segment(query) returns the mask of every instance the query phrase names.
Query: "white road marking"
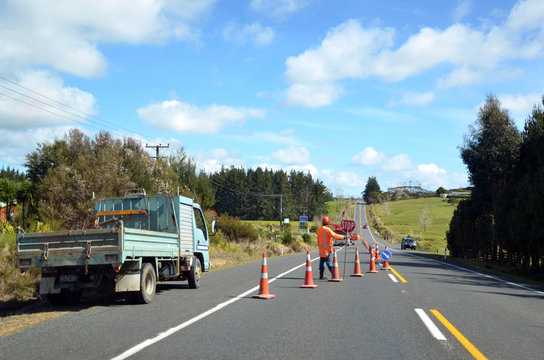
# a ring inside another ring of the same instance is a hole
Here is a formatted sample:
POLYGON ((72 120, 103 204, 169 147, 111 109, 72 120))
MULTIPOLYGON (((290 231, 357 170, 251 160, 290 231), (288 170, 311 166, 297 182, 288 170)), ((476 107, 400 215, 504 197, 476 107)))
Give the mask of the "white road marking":
POLYGON ((419 308, 416 308, 415 311, 421 319, 433 336, 434 337, 438 340, 445 341, 447 340, 445 336, 443 334, 423 310, 419 308))
MULTIPOLYGON (((237 296, 212 308, 197 316, 187 321, 169 329, 159 334, 153 338, 148 339, 137 345, 127 350, 121 354, 111 359, 114 360, 121 360, 126 359, 146 348, 197 322, 243 298, 256 291, 259 290, 260 286, 256 286, 237 296)), ((271 283, 280 278, 306 265, 306 261, 304 263, 276 276, 268 282, 271 283)), ((312 260, 312 262, 320 258, 318 257, 312 260)))
POLYGON ((482 273, 466 268, 458 266, 448 263, 431 259, 427 259, 433 261, 452 267, 469 272, 476 274, 504 283, 527 290, 543 295, 544 295, 544 292, 533 289, 526 286, 508 281, 489 275, 482 273))
POLYGON ((397 283, 398 281, 394 275, 392 274, 388 274, 388 275, 391 279, 393 282, 397 283))

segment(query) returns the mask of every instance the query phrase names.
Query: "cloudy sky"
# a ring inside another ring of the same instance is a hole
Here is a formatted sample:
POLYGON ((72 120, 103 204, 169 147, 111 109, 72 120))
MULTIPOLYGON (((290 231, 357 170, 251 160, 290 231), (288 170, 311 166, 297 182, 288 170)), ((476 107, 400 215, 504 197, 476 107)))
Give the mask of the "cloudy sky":
POLYGON ((544 0, 505 1, 447 0, 443 1, 333 0, 114 0, 2 0, 0 6, 0 166, 24 170, 25 155, 33 151, 39 143, 61 137, 74 126, 93 136, 102 129, 119 137, 132 136, 149 145, 170 144, 160 154, 167 155, 180 147, 193 156, 201 169, 212 173, 224 166, 261 167, 306 171, 323 181, 335 194, 360 195, 369 176, 376 176, 381 188, 417 183, 428 189, 468 186, 466 169, 460 158, 458 148, 488 93, 496 94, 521 130, 528 114, 544 93, 544 0))

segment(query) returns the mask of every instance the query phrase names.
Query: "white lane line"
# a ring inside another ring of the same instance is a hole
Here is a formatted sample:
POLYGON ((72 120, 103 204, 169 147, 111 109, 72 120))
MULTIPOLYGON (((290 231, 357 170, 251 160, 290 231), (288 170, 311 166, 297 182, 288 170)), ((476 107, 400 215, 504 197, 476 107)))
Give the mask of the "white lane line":
POLYGON ((419 308, 416 308, 415 311, 421 319, 433 336, 434 337, 438 340, 446 341, 447 340, 445 336, 443 334, 423 310, 419 308))
POLYGON ((539 294, 544 295, 544 292, 525 286, 505 280, 489 275, 482 273, 466 268, 458 266, 448 263, 432 259, 427 259, 429 260, 452 267, 465 271, 483 276, 484 277, 492 279, 499 282, 505 283, 509 285, 517 287, 534 292, 539 294))
MULTIPOLYGON (((111 359, 114 360, 121 360, 126 359, 133 355, 150 346, 199 321, 241 299, 258 290, 260 286, 256 286, 237 296, 212 308, 197 316, 187 321, 158 334, 155 338, 148 339, 137 345, 127 350, 121 354, 111 359)), ((268 282, 271 283, 284 276, 306 265, 306 262, 303 263, 277 276, 268 282)), ((312 262, 320 258, 319 257, 312 260, 312 262)))
POLYGON ((388 275, 391 279, 393 282, 397 283, 398 281, 394 275, 392 274, 388 274, 388 275))

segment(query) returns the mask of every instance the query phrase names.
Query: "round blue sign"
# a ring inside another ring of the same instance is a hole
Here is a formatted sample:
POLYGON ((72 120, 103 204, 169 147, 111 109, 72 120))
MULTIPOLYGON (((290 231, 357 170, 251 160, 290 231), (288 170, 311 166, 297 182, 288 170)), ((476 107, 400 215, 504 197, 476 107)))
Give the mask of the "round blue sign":
POLYGON ((390 260, 392 256, 391 252, 387 250, 383 250, 381 254, 381 258, 384 260, 390 260))

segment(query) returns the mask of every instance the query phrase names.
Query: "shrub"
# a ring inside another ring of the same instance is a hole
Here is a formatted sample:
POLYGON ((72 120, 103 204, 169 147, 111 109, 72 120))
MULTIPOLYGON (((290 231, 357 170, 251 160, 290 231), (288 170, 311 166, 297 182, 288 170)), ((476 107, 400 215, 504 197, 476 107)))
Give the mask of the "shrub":
POLYGON ((218 226, 221 231, 229 240, 237 242, 244 240, 253 241, 253 242, 258 240, 258 234, 254 227, 249 224, 243 222, 238 218, 223 214, 218 219, 218 226))
POLYGON ((15 233, 15 229, 14 228, 9 222, 5 221, 0 221, 0 233, 13 234, 15 233))
POLYGON ((293 241, 294 239, 291 233, 292 232, 284 232, 282 236, 282 243, 285 245, 290 245, 293 241))
POLYGON ((311 234, 305 233, 302 236, 302 238, 304 242, 309 244, 310 242, 311 244, 312 239, 310 235, 311 234))

